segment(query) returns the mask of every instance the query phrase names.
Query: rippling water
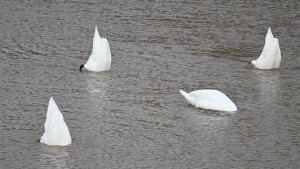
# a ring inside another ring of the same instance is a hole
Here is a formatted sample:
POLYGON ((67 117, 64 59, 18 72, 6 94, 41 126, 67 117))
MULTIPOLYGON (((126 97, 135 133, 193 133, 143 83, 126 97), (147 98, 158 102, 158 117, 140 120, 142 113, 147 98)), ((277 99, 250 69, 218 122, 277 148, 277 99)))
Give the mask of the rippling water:
POLYGON ((300 4, 297 0, 283 1, 226 1, 170 0, 162 1, 156 0, 106 1, 102 2, 94 1, 88 2, 59 0, 55 1, 2 1, 0 8, 0 54, 1 58, 0 67, 1 104, 0 125, 1 136, 0 145, 0 168, 296 168, 300 168, 300 75, 300 42, 300 4), (53 96, 63 114, 72 136, 73 144, 68 147, 47 146, 36 141, 42 136, 49 97, 53 96), (227 113, 195 108, 189 105, 179 93, 179 88, 189 91, 207 88, 218 89, 230 97, 236 104, 239 110, 235 113, 227 113), (100 35, 109 39, 112 53, 112 66, 110 71, 98 73, 87 72, 79 73, 79 65, 87 60, 91 52, 94 28, 97 23, 100 35), (247 67, 246 62, 258 57, 262 50, 268 26, 279 41, 282 53, 282 62, 279 70, 263 71, 247 67))

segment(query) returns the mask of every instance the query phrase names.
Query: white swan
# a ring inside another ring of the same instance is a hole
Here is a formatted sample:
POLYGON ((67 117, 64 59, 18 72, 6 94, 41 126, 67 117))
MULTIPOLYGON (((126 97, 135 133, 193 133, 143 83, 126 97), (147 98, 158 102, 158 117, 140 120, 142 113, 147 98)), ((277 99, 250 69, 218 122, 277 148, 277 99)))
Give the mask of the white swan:
POLYGON ((49 145, 56 145, 65 146, 70 145, 72 141, 71 138, 69 130, 65 122, 62 114, 58 108, 52 97, 51 96, 49 103, 47 113, 46 121, 44 127, 45 127, 45 131, 42 137, 41 138, 40 142, 49 145))
POLYGON ((202 90, 198 90, 188 93, 180 89, 180 92, 185 98, 188 102, 197 108, 209 109, 223 111, 236 111, 237 109, 236 105, 224 94, 221 92, 217 90, 206 89, 202 90))
POLYGON ((261 69, 271 69, 278 68, 280 67, 281 59, 281 53, 279 45, 278 39, 273 37, 272 33, 270 28, 269 28, 265 38, 265 44, 262 52, 258 59, 254 60, 251 61, 251 62, 256 68, 261 69))
POLYGON ((109 44, 106 38, 101 38, 99 34, 96 25, 93 41, 93 47, 92 52, 87 62, 86 63, 81 65, 79 70, 80 70, 81 73, 83 67, 90 71, 98 72, 103 71, 109 70, 111 65, 111 53, 109 44))

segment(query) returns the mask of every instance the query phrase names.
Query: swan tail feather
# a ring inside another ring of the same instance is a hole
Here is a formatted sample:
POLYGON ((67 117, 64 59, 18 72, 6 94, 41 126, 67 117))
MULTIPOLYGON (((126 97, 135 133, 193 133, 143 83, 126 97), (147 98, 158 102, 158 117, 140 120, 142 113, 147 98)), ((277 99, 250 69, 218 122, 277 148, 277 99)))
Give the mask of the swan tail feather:
POLYGON ((180 92, 185 98, 188 102, 194 106, 198 105, 197 104, 197 101, 195 97, 192 96, 186 92, 180 89, 179 92, 180 90, 180 92))

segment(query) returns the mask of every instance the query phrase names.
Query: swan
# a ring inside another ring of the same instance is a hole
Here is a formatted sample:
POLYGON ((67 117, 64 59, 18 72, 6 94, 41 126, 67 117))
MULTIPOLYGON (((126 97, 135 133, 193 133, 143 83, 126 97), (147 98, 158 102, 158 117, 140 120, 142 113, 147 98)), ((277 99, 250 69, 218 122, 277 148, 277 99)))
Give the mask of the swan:
POLYGON ((40 142, 49 145, 56 145, 65 146, 70 145, 72 141, 71 138, 69 130, 65 122, 62 114, 58 108, 54 100, 51 95, 48 107, 46 121, 44 127, 45 127, 45 131, 40 140, 40 142))
POLYGON ((265 44, 263 50, 258 59, 254 60, 251 61, 251 62, 256 68, 261 69, 271 69, 278 68, 280 67, 281 59, 281 53, 279 45, 279 42, 277 38, 274 38, 270 27, 269 28, 265 38, 265 44))
POLYGON ((224 94, 221 92, 217 90, 208 89, 198 90, 188 93, 180 89, 180 92, 185 98, 188 102, 197 108, 209 109, 223 111, 230 111, 228 112, 236 111, 237 109, 236 105, 224 94))
POLYGON ((83 67, 88 70, 91 71, 97 72, 109 70, 111 65, 111 53, 109 44, 106 38, 101 38, 99 34, 97 29, 97 25, 96 24, 95 31, 93 41, 93 47, 92 52, 88 60, 85 64, 80 65, 80 72, 82 72, 82 69, 83 67))

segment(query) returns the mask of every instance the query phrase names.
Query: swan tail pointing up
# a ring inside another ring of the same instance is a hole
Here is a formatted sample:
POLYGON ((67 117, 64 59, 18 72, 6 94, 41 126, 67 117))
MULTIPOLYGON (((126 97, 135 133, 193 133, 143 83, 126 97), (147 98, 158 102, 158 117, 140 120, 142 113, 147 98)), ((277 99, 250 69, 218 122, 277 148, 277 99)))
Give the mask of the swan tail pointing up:
POLYGON ((73 142, 72 141, 69 130, 65 122, 62 114, 58 108, 52 96, 51 96, 48 107, 46 121, 44 127, 45 127, 45 131, 40 140, 40 142, 49 145, 56 145, 65 146, 69 145, 73 142))

